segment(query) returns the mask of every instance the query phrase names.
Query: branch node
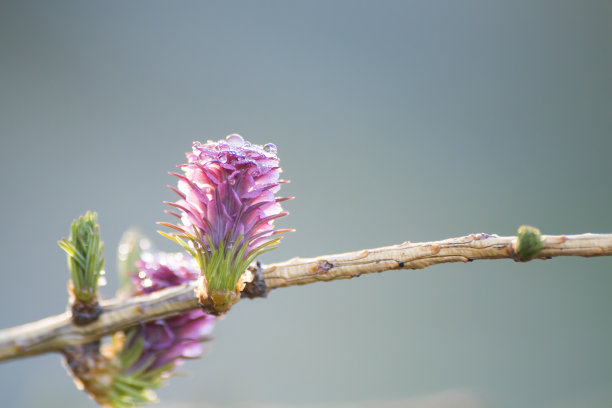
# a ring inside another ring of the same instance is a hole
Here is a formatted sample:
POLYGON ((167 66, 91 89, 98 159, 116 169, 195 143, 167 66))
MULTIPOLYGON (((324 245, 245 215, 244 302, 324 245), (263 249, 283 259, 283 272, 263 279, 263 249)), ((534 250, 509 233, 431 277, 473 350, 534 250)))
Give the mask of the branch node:
POLYGON ((241 296, 251 299, 260 297, 265 298, 269 291, 266 284, 262 274, 263 270, 261 263, 257 260, 256 266, 249 266, 249 270, 252 272, 254 277, 252 281, 246 283, 244 288, 241 293, 241 296))
POLYGON ((334 266, 334 265, 326 260, 319 260, 316 265, 317 270, 317 274, 322 275, 324 275, 328 273, 334 266))
POLYGON ((76 300, 71 305, 72 321, 75 325, 80 326, 84 326, 94 322, 98 319, 101 314, 102 314, 103 310, 98 301, 95 298, 93 302, 83 302, 76 300))

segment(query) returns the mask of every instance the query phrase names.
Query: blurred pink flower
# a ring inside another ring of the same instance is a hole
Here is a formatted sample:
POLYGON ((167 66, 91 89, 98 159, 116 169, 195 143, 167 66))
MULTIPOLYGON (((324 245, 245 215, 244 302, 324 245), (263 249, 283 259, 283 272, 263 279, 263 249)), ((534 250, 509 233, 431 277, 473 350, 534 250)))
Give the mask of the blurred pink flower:
MULTIPOLYGON (((146 323, 137 327, 135 333, 131 334, 126 348, 130 348, 137 342, 142 341, 143 349, 138 360, 125 372, 129 373, 143 368, 147 371, 152 371, 166 366, 164 374, 168 374, 186 358, 198 358, 203 352, 201 342, 206 340, 214 325, 215 317, 204 313, 202 310, 192 310, 178 316, 146 323)), ((194 281, 199 275, 197 264, 190 256, 180 253, 173 254, 167 253, 144 253, 143 258, 136 262, 138 272, 131 277, 134 284, 134 295, 146 294, 166 288, 194 281)))

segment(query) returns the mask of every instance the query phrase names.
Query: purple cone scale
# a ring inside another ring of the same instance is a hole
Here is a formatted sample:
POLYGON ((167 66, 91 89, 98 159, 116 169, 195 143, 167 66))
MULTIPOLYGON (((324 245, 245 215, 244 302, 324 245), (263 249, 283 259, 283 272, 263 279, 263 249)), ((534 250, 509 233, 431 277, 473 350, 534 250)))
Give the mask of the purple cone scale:
POLYGON ((280 188, 280 169, 276 146, 272 144, 262 146, 254 145, 244 140, 240 135, 233 134, 218 142, 209 141, 205 145, 194 141, 192 152, 187 153, 188 163, 180 166, 184 174, 170 173, 179 178, 178 188, 170 187, 181 197, 178 201, 168 204, 179 210, 169 213, 180 219, 178 225, 160 223, 176 230, 179 234, 164 234, 179 243, 198 261, 205 283, 207 292, 234 290, 240 278, 254 258, 275 247, 280 239, 279 234, 290 230, 274 230, 274 220, 287 214, 282 210, 280 202, 287 199, 274 197, 280 188))

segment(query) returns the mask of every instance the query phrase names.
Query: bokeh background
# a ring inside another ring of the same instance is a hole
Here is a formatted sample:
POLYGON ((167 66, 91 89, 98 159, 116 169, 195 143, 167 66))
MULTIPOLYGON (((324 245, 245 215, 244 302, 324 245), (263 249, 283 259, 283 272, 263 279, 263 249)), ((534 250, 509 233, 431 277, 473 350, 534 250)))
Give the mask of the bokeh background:
MULTIPOLYGON (((98 212, 106 248, 108 284, 103 293, 110 298, 116 288, 115 250, 123 230, 137 225, 164 250, 178 249, 156 234, 156 221, 167 220, 162 201, 176 198, 165 185, 176 181, 166 173, 175 169, 194 140, 216 140, 236 131, 254 143, 276 143, 289 184, 281 192, 297 198, 284 206, 292 213, 277 225, 297 229, 264 262, 280 261, 296 256, 313 256, 412 241, 435 240, 478 232, 513 235, 520 224, 533 224, 546 233, 612 232, 612 3, 608 1, 129 1, 2 1, 0 6, 0 260, 0 327, 8 327, 62 312, 66 304, 66 258, 55 242, 67 234, 72 219, 90 209, 98 212)), ((612 259, 559 258, 544 262, 489 261, 438 266, 418 271, 395 271, 357 279, 277 290, 265 300, 241 301, 216 328, 206 357, 183 366, 189 377, 176 379, 159 393, 164 407, 338 406, 610 408, 612 400, 612 259)), ((0 406, 5 407, 90 407, 96 406, 74 387, 55 354, 0 364, 0 406)))

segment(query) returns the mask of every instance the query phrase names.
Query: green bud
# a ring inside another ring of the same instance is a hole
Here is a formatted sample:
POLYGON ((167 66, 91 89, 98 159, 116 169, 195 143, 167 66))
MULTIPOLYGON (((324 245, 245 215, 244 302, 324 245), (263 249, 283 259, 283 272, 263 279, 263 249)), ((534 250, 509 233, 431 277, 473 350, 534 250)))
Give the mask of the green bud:
POLYGON ((523 261, 528 260, 536 256, 542 249, 543 243, 539 229, 531 226, 523 225, 518 230, 518 236, 515 251, 517 259, 523 261))
POLYGON ((103 244, 100 239, 99 225, 97 223, 97 214, 89 212, 73 221, 68 239, 64 238, 58 242, 59 246, 66 252, 71 279, 71 290, 76 300, 85 303, 91 303, 96 301, 98 284, 103 272, 102 268, 104 263, 103 252, 103 244))

